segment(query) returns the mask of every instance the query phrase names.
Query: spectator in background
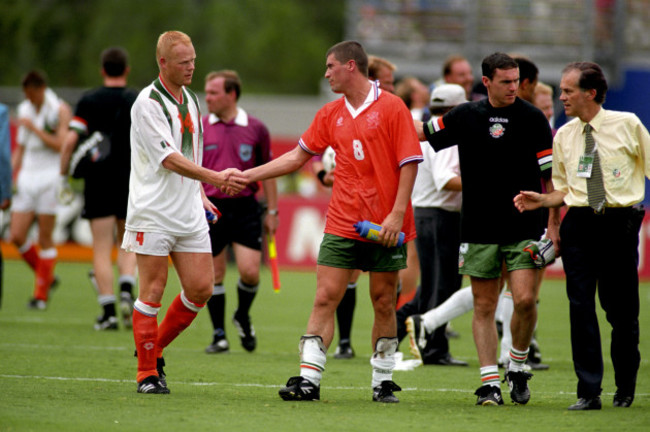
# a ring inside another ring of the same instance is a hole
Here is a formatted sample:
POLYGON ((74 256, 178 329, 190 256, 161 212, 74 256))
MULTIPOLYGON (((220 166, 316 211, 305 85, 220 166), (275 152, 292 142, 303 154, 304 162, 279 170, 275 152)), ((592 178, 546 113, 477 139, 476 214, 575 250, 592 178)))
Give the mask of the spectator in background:
POLYGON ((556 130, 553 128, 554 112, 553 88, 549 85, 542 82, 538 82, 535 88, 534 97, 534 105, 542 111, 548 120, 554 134, 556 130))
POLYGON ((394 93, 395 89, 395 82, 394 73, 397 69, 395 65, 389 61, 383 58, 371 55, 368 55, 368 79, 375 81, 379 81, 380 88, 390 93, 394 93))
POLYGON ((395 94, 402 99, 410 110, 414 120, 425 121, 430 117, 428 106, 430 97, 430 93, 426 85, 416 78, 411 76, 408 76, 399 81, 395 88, 395 94))
POLYGON ((519 86, 517 92, 518 97, 532 104, 534 103, 534 95, 538 80, 539 71, 537 67, 533 62, 526 58, 521 56, 515 56, 514 59, 517 63, 519 68, 519 86))
MULTIPOLYGON (((128 198, 131 150, 130 144, 131 108, 137 96, 137 92, 127 87, 127 78, 130 71, 128 64, 128 53, 121 47, 112 47, 102 51, 100 59, 103 85, 84 94, 77 105, 61 156, 61 180, 63 189, 68 187, 68 168, 71 155, 77 143, 99 131, 109 138, 112 145, 107 159, 95 163, 92 169, 84 179, 84 206, 81 217, 89 220, 92 235, 93 269, 89 274, 97 293, 98 302, 103 309, 94 326, 95 330, 115 330, 119 327, 116 315, 116 298, 113 285, 112 251, 116 243, 121 244, 124 233, 128 198)), ((119 272, 120 308, 124 326, 129 329, 132 325, 133 291, 135 284, 136 265, 135 254, 119 248, 117 254, 117 264, 119 272)))
POLYGON ((468 60, 462 55, 455 54, 448 57, 443 64, 442 73, 442 77, 435 82, 432 87, 445 83, 452 84, 458 84, 465 90, 467 99, 472 101, 472 91, 474 83, 474 80, 471 66, 468 60))
MULTIPOLYGON (((8 209, 11 203, 12 170, 11 163, 11 141, 10 132, 9 111, 7 106, 0 103, 0 232, 3 225, 4 210, 8 209)), ((3 287, 3 257, 0 249, 0 307, 1 307, 3 287)))
POLYGON ((57 188, 60 158, 60 152, 71 115, 71 109, 47 85, 45 73, 34 70, 27 73, 21 82, 26 99, 20 103, 17 110, 18 124, 17 146, 12 159, 12 169, 19 174, 16 181, 16 194, 13 199, 11 210, 10 235, 11 241, 19 250, 20 254, 35 273, 35 286, 32 299, 28 303, 28 308, 42 310, 46 308, 50 289, 56 282, 54 271, 57 253, 52 236, 55 223, 57 204, 57 188), (35 219, 38 224, 38 243, 40 250, 28 239, 28 231, 35 219))
MULTIPOLYGON (((208 353, 228 352, 229 346, 225 332, 225 293, 224 280, 226 272, 226 245, 232 246, 240 276, 237 285, 238 307, 233 317, 233 323, 238 330, 242 346, 249 352, 256 348, 256 337, 249 313, 253 301, 258 291, 261 260, 262 239, 265 233, 275 234, 278 224, 277 189, 275 178, 262 181, 267 209, 263 208, 255 196, 259 188, 258 183, 251 183, 240 193, 232 197, 207 183, 202 184, 206 194, 222 215, 216 223, 209 226, 214 268, 214 283, 212 296, 208 302, 208 307, 213 326, 213 341, 204 351, 208 353)), ((232 168, 243 170, 255 167, 271 160, 271 145, 269 130, 260 120, 246 113, 237 103, 241 94, 241 80, 235 71, 223 70, 207 74, 205 83, 206 103, 209 113, 202 120, 204 132, 204 149, 203 166, 216 171, 232 168)))

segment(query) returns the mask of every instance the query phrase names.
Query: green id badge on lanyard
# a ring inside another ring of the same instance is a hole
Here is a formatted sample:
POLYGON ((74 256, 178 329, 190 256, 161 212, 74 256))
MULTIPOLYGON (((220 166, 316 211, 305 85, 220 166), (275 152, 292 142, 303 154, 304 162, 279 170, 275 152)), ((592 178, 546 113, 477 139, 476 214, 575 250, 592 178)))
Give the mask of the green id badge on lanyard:
POLYGON ((584 154, 580 156, 579 163, 577 171, 577 176, 583 178, 590 178, 591 176, 594 160, 594 154, 584 154))

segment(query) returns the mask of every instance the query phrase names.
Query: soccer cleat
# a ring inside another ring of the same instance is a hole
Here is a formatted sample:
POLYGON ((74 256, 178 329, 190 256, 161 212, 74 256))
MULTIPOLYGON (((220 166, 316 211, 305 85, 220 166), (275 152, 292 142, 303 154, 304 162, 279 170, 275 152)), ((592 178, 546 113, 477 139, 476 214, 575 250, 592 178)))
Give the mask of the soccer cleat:
POLYGON ((388 403, 398 403, 399 399, 392 393, 403 390, 398 385, 391 380, 386 380, 381 382, 381 384, 373 388, 373 401, 377 402, 388 403))
POLYGON ((164 368, 165 364, 164 357, 159 357, 158 359, 157 357, 157 362, 156 367, 158 375, 158 378, 161 385, 166 388, 167 387, 166 376, 166 375, 163 368, 164 368))
POLYGON ((128 292, 124 291, 120 295, 120 308, 122 316, 123 324, 125 328, 132 328, 133 301, 132 295, 128 292))
POLYGON ((47 305, 46 301, 34 298, 30 299, 27 305, 28 310, 29 309, 36 310, 45 310, 47 306, 47 305))
POLYGON ((336 349, 334 354, 334 358, 337 359, 350 359, 354 357, 355 353, 353 349, 350 344, 339 344, 336 349))
POLYGON ((601 403, 600 395, 592 398, 579 398, 576 403, 568 407, 568 410, 575 411, 597 410, 601 410, 602 406, 602 401, 601 403))
POLYGON ((620 393, 617 390, 614 395, 613 402, 613 406, 616 407, 621 407, 626 408, 631 406, 633 402, 634 398, 634 395, 627 395, 620 393))
POLYGON ((94 329, 98 331, 111 330, 118 330, 118 319, 114 316, 105 317, 103 316, 97 317, 97 321, 94 326, 94 329))
POLYGON ((232 321, 236 328, 239 334, 242 346, 246 350, 250 352, 254 351, 256 347, 256 338, 254 329, 249 317, 247 316, 242 317, 235 313, 233 317, 232 321))
POLYGON ((279 394, 282 399, 286 401, 305 401, 320 400, 320 387, 314 384, 301 376, 295 376, 288 379, 286 386, 279 390, 279 394))
POLYGON ((487 406, 496 406, 504 404, 501 394, 500 388, 496 386, 486 385, 478 388, 474 393, 477 397, 476 405, 487 406))
POLYGON ((220 353, 229 353, 229 342, 224 337, 217 339, 216 337, 213 341, 213 343, 205 348, 205 352, 209 354, 220 353))
POLYGON ((505 377, 503 382, 507 382, 510 389, 510 395, 513 403, 525 405, 530 400, 530 392, 527 383, 527 381, 531 379, 533 375, 531 373, 523 371, 519 372, 513 372, 506 369, 505 377))
POLYGON ((158 394, 169 394, 170 390, 165 386, 163 386, 159 378, 159 377, 152 375, 139 382, 138 381, 137 393, 158 394))
POLYGON ((409 348, 412 355, 417 359, 422 360, 422 356, 421 352, 426 346, 427 341, 426 338, 426 330, 424 326, 424 322, 422 319, 422 315, 413 315, 408 317, 405 322, 409 339, 409 348))

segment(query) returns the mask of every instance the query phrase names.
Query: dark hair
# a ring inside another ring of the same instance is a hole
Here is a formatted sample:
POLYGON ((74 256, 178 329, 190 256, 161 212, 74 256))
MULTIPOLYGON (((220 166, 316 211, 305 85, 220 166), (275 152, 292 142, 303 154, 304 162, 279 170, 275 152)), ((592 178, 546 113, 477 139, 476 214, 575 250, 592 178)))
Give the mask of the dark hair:
POLYGON ((45 72, 40 70, 31 70, 25 74, 21 82, 23 88, 31 87, 36 88, 41 88, 47 86, 47 76, 45 72))
POLYGON ((575 69, 579 71, 580 75, 578 83, 579 87, 583 90, 596 90, 596 94, 594 101, 599 104, 604 104, 605 99, 608 88, 607 82, 603 72, 599 65, 593 62, 571 62, 563 70, 563 74, 575 69))
POLYGON ((331 47, 327 52, 326 57, 329 57, 332 53, 338 61, 342 63, 348 62, 350 59, 356 62, 357 67, 362 74, 367 77, 368 75, 368 57, 362 45, 356 41, 343 41, 331 47))
POLYGON ((482 75, 487 77, 491 80, 493 79, 496 71, 496 69, 508 70, 509 69, 518 68, 518 64, 513 58, 506 54, 500 52, 496 52, 484 58, 482 62, 482 75))
POLYGON ((537 67, 533 62, 528 59, 524 57, 514 57, 515 62, 518 64, 519 69, 519 73, 520 83, 527 79, 531 83, 535 82, 538 78, 539 71, 537 67))
POLYGON ((118 47, 111 47, 104 50, 101 54, 101 60, 102 66, 107 75, 111 77, 118 77, 123 75, 128 65, 128 54, 125 49, 118 47))
POLYGON ((229 92, 235 91, 236 95, 236 100, 238 100, 240 96, 241 92, 241 81, 236 71, 232 70, 221 70, 219 71, 213 72, 209 72, 205 79, 206 83, 216 78, 224 77, 224 89, 226 93, 231 93, 229 92))

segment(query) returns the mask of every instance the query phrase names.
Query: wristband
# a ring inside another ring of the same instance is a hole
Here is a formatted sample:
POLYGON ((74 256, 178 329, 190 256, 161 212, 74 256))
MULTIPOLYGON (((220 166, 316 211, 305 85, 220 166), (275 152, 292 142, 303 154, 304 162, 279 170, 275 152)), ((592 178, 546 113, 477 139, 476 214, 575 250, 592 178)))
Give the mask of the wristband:
POLYGON ((317 173, 317 176, 320 182, 325 186, 327 186, 324 182, 324 178, 326 174, 326 171, 323 169, 317 173))
POLYGON ((280 212, 276 209, 271 209, 273 210, 269 210, 266 212, 270 215, 277 216, 279 213, 280 212))

